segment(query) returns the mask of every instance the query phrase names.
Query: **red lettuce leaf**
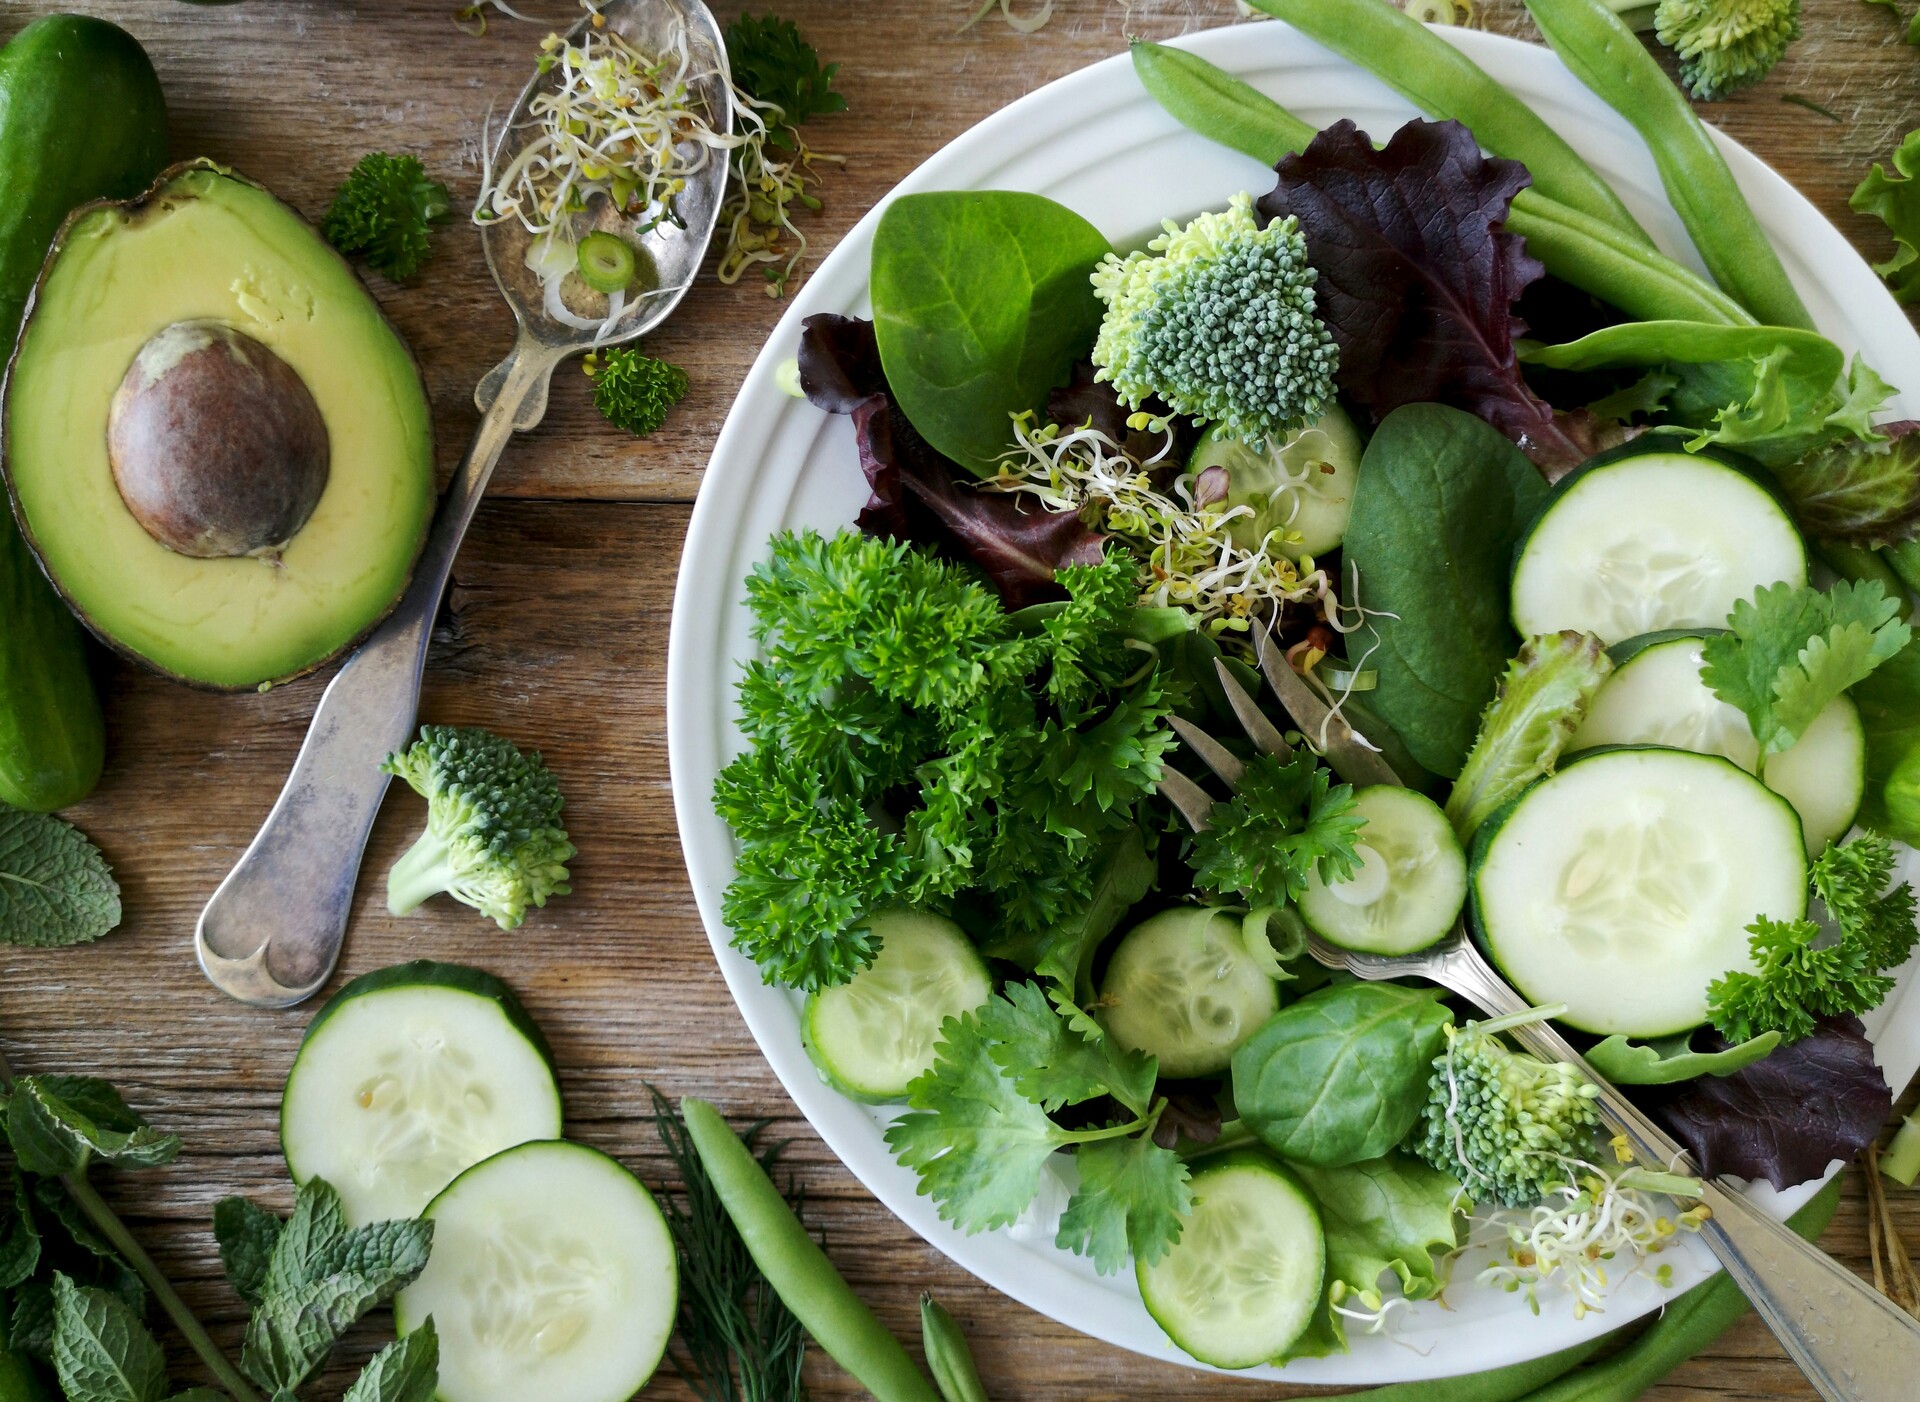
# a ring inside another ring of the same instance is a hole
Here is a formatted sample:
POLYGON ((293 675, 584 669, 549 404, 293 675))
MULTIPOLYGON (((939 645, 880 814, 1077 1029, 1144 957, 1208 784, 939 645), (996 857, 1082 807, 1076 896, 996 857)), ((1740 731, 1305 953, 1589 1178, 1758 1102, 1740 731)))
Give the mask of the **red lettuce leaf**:
POLYGON ((996 585, 1008 610, 1066 596, 1053 577, 1061 566, 1097 563, 1103 556, 1104 538, 1071 513, 1051 513, 1012 496, 981 493, 970 473, 935 450, 913 427, 888 390, 871 321, 820 313, 804 320, 799 360, 801 389, 818 408, 852 417, 861 468, 870 486, 870 498, 855 520, 863 533, 918 543, 976 564, 996 585))
POLYGON ((1920 538, 1920 430, 1920 421, 1899 421, 1875 426, 1889 441, 1874 445, 1854 439, 1842 441, 1798 461, 1774 468, 1774 475, 1793 505, 1798 522, 1814 536, 1864 547, 1886 546, 1920 538))
MULTIPOLYGON (((1849 1160, 1879 1133, 1892 1111, 1892 1093, 1877 1066, 1860 1020, 1850 1017, 1822 1019, 1813 1035, 1777 1050, 1728 1077, 1707 1076, 1637 1097, 1687 1147, 1703 1172, 1766 1180, 1781 1190, 1818 1178, 1833 1160, 1849 1160)), ((1702 1049, 1720 1051, 1727 1043, 1709 1034, 1702 1049)))
POLYGON ((1524 165, 1482 155, 1469 131, 1457 122, 1409 121, 1378 151, 1350 119, 1324 129, 1304 150, 1279 162, 1277 187, 1257 203, 1263 216, 1297 218, 1317 274, 1318 313, 1340 347, 1339 388, 1378 418, 1409 402, 1440 402, 1475 413, 1508 435, 1551 480, 1593 454, 1597 445, 1588 416, 1559 414, 1526 385, 1513 344, 1527 330, 1514 305, 1545 269, 1503 225, 1513 197, 1531 182, 1524 165))

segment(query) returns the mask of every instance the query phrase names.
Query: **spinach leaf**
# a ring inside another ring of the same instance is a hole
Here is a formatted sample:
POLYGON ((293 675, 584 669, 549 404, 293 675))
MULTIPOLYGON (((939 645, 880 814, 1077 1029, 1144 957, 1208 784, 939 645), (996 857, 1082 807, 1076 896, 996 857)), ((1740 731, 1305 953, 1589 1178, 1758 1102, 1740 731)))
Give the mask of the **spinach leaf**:
POLYGON ((1586 1059, 1597 1072, 1616 1085, 1655 1085, 1676 1083, 1704 1075, 1727 1076, 1763 1058, 1781 1042, 1780 1033, 1771 1031, 1716 1051, 1693 1051, 1690 1032, 1637 1044, 1619 1033, 1608 1037, 1586 1053, 1586 1059))
POLYGON ((1866 795, 1858 821, 1909 844, 1920 844, 1920 648, 1909 645, 1856 685, 1850 693, 1858 708, 1866 735, 1866 795))
POLYGON ((1234 1053, 1231 1066, 1234 1101, 1245 1124, 1279 1155, 1298 1164, 1336 1168, 1383 1156, 1405 1138, 1419 1118, 1426 1099, 1432 1060, 1440 1053, 1449 1016, 1438 989, 1352 982, 1323 989, 1281 1010, 1234 1053))
POLYGON ((1479 719, 1519 641, 1509 621, 1509 578, 1513 550, 1546 499, 1548 487, 1524 456, 1503 435, 1472 415, 1433 403, 1398 408, 1381 422, 1363 458, 1343 553, 1359 578, 1356 602, 1370 612, 1366 624, 1349 644, 1352 656, 1366 655, 1379 680, 1367 703, 1423 767, 1449 779, 1458 775, 1476 734, 1479 719))
POLYGON ((1378 1309, 1380 1277, 1391 1270, 1406 1298, 1418 1301, 1438 1295, 1444 1284, 1442 1262, 1460 1244, 1459 1181, 1409 1156, 1396 1153, 1334 1170, 1303 1164, 1292 1165, 1320 1205, 1327 1250, 1326 1297, 1306 1336, 1295 1345, 1290 1356, 1316 1356, 1346 1349, 1344 1319, 1329 1307, 1336 1291, 1343 1300, 1357 1297, 1361 1309, 1378 1309))
POLYGON ((1050 390, 1064 383, 1097 334, 1102 310, 1088 277, 1111 245, 1087 220, 1043 196, 1009 191, 924 193, 900 197, 887 208, 874 235, 871 290, 880 355, 892 393, 911 424, 935 449, 980 476, 992 476, 999 456, 1011 445, 1010 415, 1041 409, 1050 390))

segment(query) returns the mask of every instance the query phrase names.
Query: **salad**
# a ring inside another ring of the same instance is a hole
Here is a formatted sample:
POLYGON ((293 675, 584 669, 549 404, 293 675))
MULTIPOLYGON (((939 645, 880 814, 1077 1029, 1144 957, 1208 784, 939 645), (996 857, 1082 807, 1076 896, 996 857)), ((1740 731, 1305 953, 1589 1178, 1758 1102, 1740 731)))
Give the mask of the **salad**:
MULTIPOLYGON (((805 321, 796 380, 820 409, 849 417, 870 496, 850 530, 780 534, 746 581, 758 653, 740 668, 741 752, 713 795, 738 844, 723 919, 768 981, 803 993, 802 1036, 821 1077, 855 1100, 900 1106, 886 1142, 961 1231, 1040 1230, 1105 1274, 1129 1270, 1169 1338, 1199 1361, 1230 1369, 1331 1352, 1443 1289, 1520 1291, 1536 1309, 1604 1309, 1610 1288, 1700 1223, 1696 1182, 1607 1140, 1584 1073, 1516 1049, 1513 1026, 1548 1017, 1687 1147, 1699 1171, 1798 1185, 1873 1139, 1892 1108, 1861 1019, 1886 1000, 1920 933, 1902 867, 1920 833, 1920 652, 1911 646, 1911 556, 1896 548, 1920 502, 1919 441, 1881 409, 1894 389, 1817 332, 1687 104, 1633 99, 1714 283, 1664 258, 1594 172, 1479 70, 1411 93, 1434 115, 1390 133, 1314 129, 1189 53, 1136 43, 1141 81, 1182 122, 1275 165, 1274 187, 1169 218, 1146 247, 1120 251, 1075 212, 1034 194, 976 190, 899 197, 874 231, 870 320, 818 315, 805 321), (1412 954, 1461 925, 1532 1009, 1492 1022, 1417 980, 1362 984, 1307 957, 1309 936, 1352 951, 1412 954), (1260 645, 1269 642, 1401 782, 1360 783, 1262 691, 1260 645), (1197 818, 1169 789, 1205 787, 1197 818)), ((1612 14, 1589 0, 1535 0, 1542 29, 1578 73, 1618 106, 1666 77, 1615 54, 1612 14)), ((1391 33, 1375 64, 1439 39, 1383 6, 1353 0, 1391 33)))

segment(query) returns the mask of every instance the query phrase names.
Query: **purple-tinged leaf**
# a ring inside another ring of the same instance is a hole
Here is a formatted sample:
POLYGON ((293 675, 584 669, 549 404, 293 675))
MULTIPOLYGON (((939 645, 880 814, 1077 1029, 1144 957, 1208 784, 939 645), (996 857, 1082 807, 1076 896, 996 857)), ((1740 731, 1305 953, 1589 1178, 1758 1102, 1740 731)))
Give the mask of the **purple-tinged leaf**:
POLYGON ((1279 162, 1277 187, 1258 203, 1264 216, 1297 218, 1318 276, 1318 313, 1340 346, 1339 388, 1379 417, 1407 403, 1440 402, 1470 411, 1492 423, 1516 443, 1551 480, 1595 453, 1594 423, 1585 413, 1560 414, 1533 392, 1523 380, 1513 342, 1527 330, 1514 305, 1545 269, 1503 225, 1513 198, 1531 179, 1520 163, 1482 156, 1471 134, 1458 122, 1409 121, 1378 151, 1352 121, 1344 120, 1324 130, 1301 152, 1279 162))
MULTIPOLYGON (((1822 1018, 1812 1036, 1784 1046, 1728 1077, 1708 1076, 1638 1097, 1691 1152, 1698 1166, 1706 1173, 1764 1180, 1783 1190, 1819 1177, 1833 1160, 1849 1160, 1879 1133, 1892 1111, 1892 1096, 1858 1018, 1822 1018)), ((1719 1051, 1727 1044, 1711 1033, 1703 1039, 1705 1051, 1719 1051)))
POLYGON ((1774 468, 1774 475, 1793 504, 1799 523, 1817 537, 1864 547, 1887 546, 1920 537, 1920 431, 1920 422, 1904 421, 1876 426, 1887 439, 1883 444, 1846 440, 1798 461, 1774 468))

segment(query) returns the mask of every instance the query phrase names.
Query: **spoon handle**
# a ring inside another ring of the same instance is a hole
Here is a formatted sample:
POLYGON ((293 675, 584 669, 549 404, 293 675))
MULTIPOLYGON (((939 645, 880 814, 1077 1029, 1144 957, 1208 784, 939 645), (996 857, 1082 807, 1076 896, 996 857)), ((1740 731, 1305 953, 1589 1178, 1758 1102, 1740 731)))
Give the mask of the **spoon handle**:
POLYGON ((208 979, 230 996, 255 1006, 286 1007, 303 1001, 324 985, 339 958, 364 847, 389 780, 378 765, 412 737, 430 631, 456 555, 495 465, 512 434, 536 426, 545 414, 550 376, 564 351, 523 335, 508 358, 482 381, 483 413, 470 449, 441 504, 411 582, 397 608, 349 658, 323 695, 286 785, 252 843, 209 901, 197 924, 196 953, 208 979))
MULTIPOLYGON (((1920 1374, 1920 1324, 1862 1279, 1718 1179, 1706 1179, 1701 1199, 1710 1210, 1700 1235, 1821 1396, 1831 1402, 1912 1402, 1920 1374)), ((1696 1171, 1682 1148, 1599 1074, 1545 1021, 1513 1027, 1511 1034, 1537 1056, 1573 1063, 1601 1090, 1596 1106, 1611 1127, 1627 1136, 1636 1155, 1645 1163, 1686 1175, 1696 1171)), ((1473 949, 1463 943, 1435 959, 1431 977, 1496 1016, 1521 1011, 1525 1001, 1489 968, 1473 949)))

